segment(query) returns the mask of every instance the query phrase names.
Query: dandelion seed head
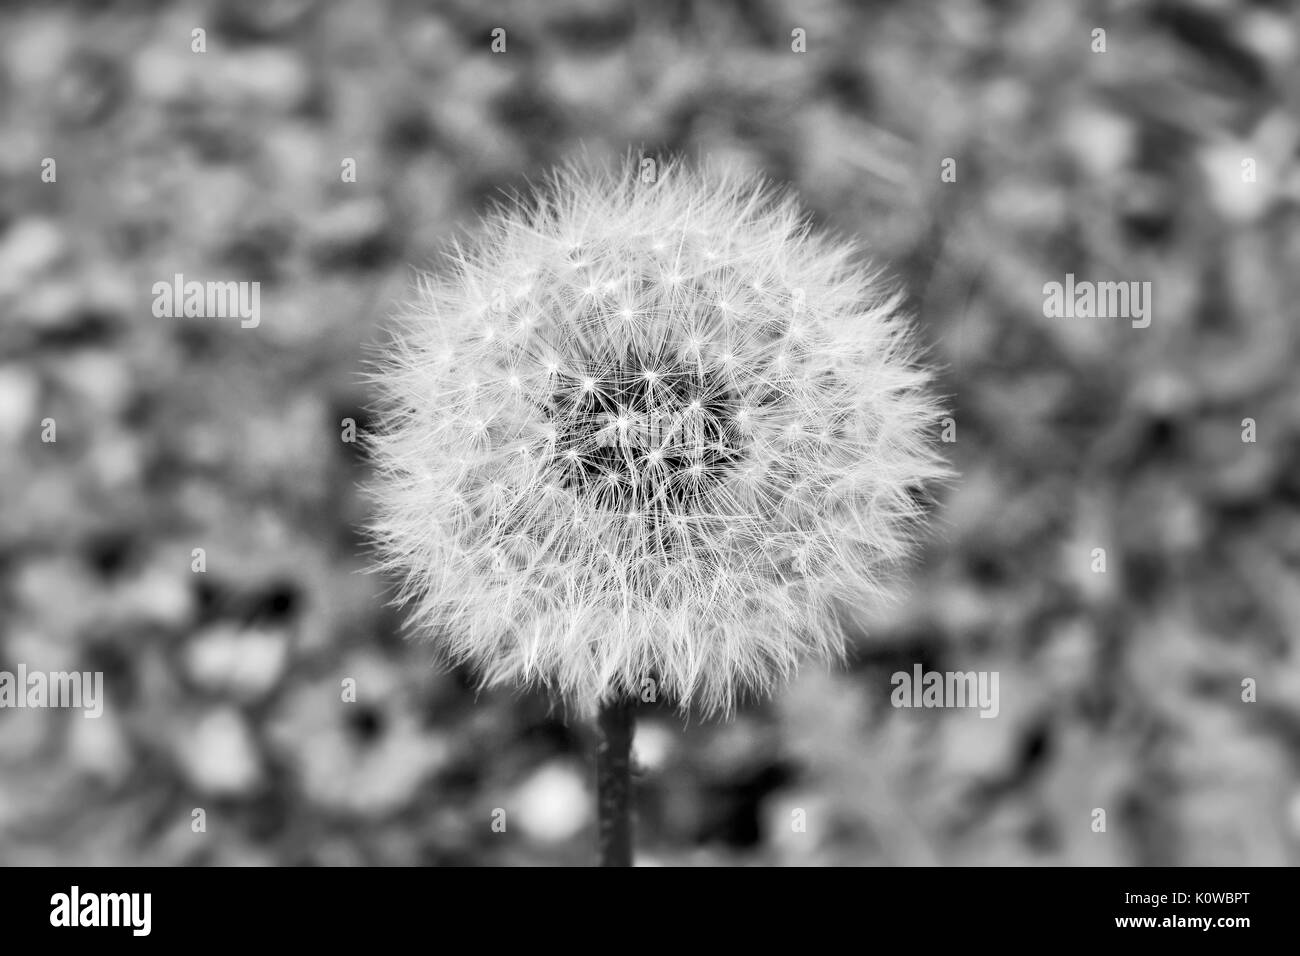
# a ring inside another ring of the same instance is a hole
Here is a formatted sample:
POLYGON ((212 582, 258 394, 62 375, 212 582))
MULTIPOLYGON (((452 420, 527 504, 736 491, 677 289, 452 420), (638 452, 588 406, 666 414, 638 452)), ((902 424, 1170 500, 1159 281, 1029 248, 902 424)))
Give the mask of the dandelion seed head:
POLYGON ((647 679, 680 706, 727 712, 744 691, 767 692, 805 659, 840 655, 845 614, 890 594, 897 567, 914 545, 926 489, 947 472, 928 436, 939 414, 898 301, 840 240, 812 231, 794 199, 745 174, 668 164, 655 184, 639 182, 634 166, 615 170, 566 169, 532 198, 495 211, 441 274, 421 282, 418 300, 373 376, 384 396, 374 448, 377 544, 382 567, 400 573, 413 624, 436 639, 452 661, 471 665, 486 683, 541 683, 584 712, 614 694, 638 694, 647 679), (481 320, 483 290, 512 289, 490 321, 481 320))

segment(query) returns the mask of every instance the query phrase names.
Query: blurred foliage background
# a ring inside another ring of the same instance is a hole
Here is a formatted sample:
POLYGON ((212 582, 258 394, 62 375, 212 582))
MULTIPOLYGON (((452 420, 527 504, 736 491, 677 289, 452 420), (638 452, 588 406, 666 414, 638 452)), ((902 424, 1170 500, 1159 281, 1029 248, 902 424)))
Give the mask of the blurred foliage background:
POLYGON ((5 3, 0 21, 0 669, 103 670, 108 703, 98 721, 67 711, 0 710, 0 862, 90 864, 572 864, 591 859, 590 739, 538 696, 476 691, 467 675, 438 671, 429 647, 406 645, 380 579, 364 573, 365 457, 340 437, 345 417, 368 427, 361 363, 413 279, 502 189, 524 185, 570 154, 726 155, 796 187, 822 224, 860 236, 908 291, 953 410, 957 469, 905 604, 881 611, 841 672, 812 668, 784 692, 723 722, 685 721, 663 706, 644 709, 638 738, 641 860, 667 864, 1285 864, 1300 861, 1300 381, 1296 302, 1300 301, 1300 54, 1294 5, 1236 0, 1087 3, 789 0, 710 3, 234 0, 222 3, 5 3), (890 674, 919 662, 928 668, 1000 672, 1001 714, 890 708, 890 674), (261 282, 263 323, 153 317, 151 284, 174 275, 261 282), (1044 318, 1042 286, 1070 272, 1082 279, 1152 281, 1154 322, 1044 318), (57 444, 39 440, 45 417, 57 420, 57 444), (42 158, 57 160, 57 182, 40 181, 42 158), (191 52, 193 28, 207 30, 207 53, 191 52), (1258 702, 1241 701, 1245 677, 1258 680, 1258 702), (193 548, 206 549, 207 573, 191 572, 193 548), (943 159, 956 159, 957 182, 940 182, 943 159), (1090 570, 1096 547, 1107 549, 1107 573, 1090 570), (791 52, 793 29, 806 30, 807 53, 791 52), (1107 810, 1107 832, 1092 832, 1093 808, 1107 810), (506 52, 489 51, 495 27, 506 29, 506 52), (356 159, 357 182, 341 182, 343 159, 356 159), (1245 417, 1257 421, 1258 442, 1241 441, 1245 417), (1256 161, 1257 182, 1242 182, 1242 158, 1256 161))

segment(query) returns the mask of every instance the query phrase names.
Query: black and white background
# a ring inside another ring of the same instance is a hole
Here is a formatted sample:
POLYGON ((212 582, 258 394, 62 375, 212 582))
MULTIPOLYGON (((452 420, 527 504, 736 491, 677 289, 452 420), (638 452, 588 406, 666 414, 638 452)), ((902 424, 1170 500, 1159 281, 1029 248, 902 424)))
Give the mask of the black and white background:
POLYGON ((667 706, 642 708, 638 737, 638 859, 664 865, 1289 865, 1300 859, 1300 45, 1293 4, 1244 0, 1085 3, 802 0, 700 3, 234 0, 230 2, 6 3, 0 10, 0 670, 102 672, 104 711, 0 708, 0 864, 580 864, 591 860, 590 734, 537 695, 475 691, 470 675, 436 669, 429 648, 406 643, 382 579, 364 573, 367 460, 347 429, 368 429, 362 362, 419 269, 505 189, 521 188, 570 155, 722 156, 794 186, 821 224, 861 237, 904 288, 953 413, 945 450, 961 477, 945 490, 906 599, 854 638, 848 668, 817 668, 728 721, 683 721, 667 706), (891 674, 924 670, 998 673, 999 713, 891 707, 891 674), (175 277, 259 283, 260 319, 155 316, 153 285, 175 277), (1044 285, 1075 280, 1150 283, 1150 321, 1046 314, 1044 285))

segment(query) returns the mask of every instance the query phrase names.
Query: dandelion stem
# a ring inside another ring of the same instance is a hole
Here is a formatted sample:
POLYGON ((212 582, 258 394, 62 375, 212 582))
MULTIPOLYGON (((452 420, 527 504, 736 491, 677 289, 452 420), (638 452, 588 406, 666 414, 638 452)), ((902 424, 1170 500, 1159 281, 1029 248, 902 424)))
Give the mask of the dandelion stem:
POLYGON ((601 703, 598 719, 599 738, 596 757, 599 863, 603 867, 632 866, 632 823, 631 814, 632 788, 630 770, 632 741, 635 725, 634 703, 622 697, 601 703))

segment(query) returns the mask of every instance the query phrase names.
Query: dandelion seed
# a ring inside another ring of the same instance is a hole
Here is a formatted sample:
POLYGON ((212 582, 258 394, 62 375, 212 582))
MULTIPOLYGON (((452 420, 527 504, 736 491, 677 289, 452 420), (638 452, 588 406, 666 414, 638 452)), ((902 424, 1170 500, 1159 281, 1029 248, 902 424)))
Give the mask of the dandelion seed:
POLYGON ((642 183, 634 170, 563 170, 536 199, 494 212, 446 274, 422 283, 419 304, 374 377, 386 398, 375 448, 378 513, 375 532, 383 566, 402 574, 400 598, 419 610, 412 624, 435 636, 450 660, 471 665, 486 684, 543 684, 574 710, 591 714, 605 701, 634 695, 651 675, 662 697, 704 712, 729 712, 744 691, 768 692, 803 660, 841 654, 843 619, 860 605, 891 592, 889 571, 909 554, 918 529, 918 496, 946 471, 927 435, 939 416, 896 298, 844 252, 844 242, 812 231, 793 198, 744 175, 668 164, 654 183, 642 183), (510 336, 470 320, 490 288, 514 289, 518 319, 510 336), (486 574, 495 554, 528 555, 486 574), (613 309, 607 295, 620 288, 625 301, 613 309), (657 423, 648 441, 635 422, 657 423))

